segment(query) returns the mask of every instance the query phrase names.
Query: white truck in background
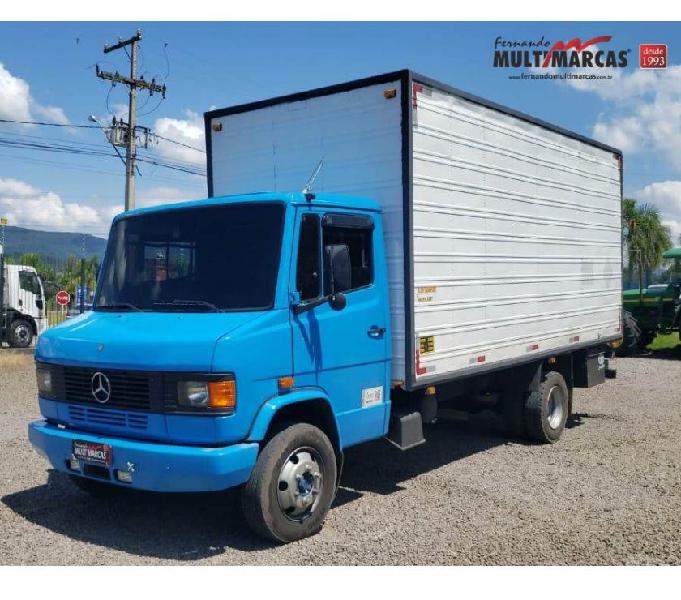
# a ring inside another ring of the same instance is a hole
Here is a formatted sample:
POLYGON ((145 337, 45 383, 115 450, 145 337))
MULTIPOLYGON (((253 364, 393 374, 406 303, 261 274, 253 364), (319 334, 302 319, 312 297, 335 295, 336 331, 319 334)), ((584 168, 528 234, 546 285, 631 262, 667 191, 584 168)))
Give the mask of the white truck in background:
POLYGON ((10 347, 21 348, 31 347, 35 337, 41 334, 47 327, 44 290, 41 280, 35 268, 27 265, 6 264, 3 248, 0 244, 0 343, 7 343, 10 347))

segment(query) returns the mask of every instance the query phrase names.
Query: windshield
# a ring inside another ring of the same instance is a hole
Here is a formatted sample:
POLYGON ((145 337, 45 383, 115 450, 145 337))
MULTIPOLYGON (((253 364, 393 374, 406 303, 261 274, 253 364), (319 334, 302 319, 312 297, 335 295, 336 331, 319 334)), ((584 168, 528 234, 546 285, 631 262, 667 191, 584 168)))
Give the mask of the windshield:
POLYGON ((104 263, 94 304, 95 310, 147 310, 160 311, 173 310, 191 312, 270 309, 273 304, 279 261, 284 209, 281 203, 250 203, 164 211, 120 219, 112 227, 104 263))

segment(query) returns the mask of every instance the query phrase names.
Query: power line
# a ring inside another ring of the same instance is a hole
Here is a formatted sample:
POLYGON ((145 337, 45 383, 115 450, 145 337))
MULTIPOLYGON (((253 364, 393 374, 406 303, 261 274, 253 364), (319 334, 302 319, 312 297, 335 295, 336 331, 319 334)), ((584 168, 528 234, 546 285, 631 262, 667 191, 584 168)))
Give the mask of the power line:
MULTIPOLYGON (((104 129, 104 127, 97 125, 75 125, 33 121, 23 121, 4 119, 0 119, 0 123, 21 124, 47 126, 55 127, 72 128, 95 129, 104 129)), ((150 130, 150 132, 153 136, 173 144, 187 148, 198 152, 205 153, 205 150, 192 145, 169 138, 150 130)))
POLYGON ((204 150, 196 147, 179 141, 168 138, 157 133, 151 130, 152 135, 158 138, 169 142, 173 144, 187 148, 195 151, 200 152, 205 154, 207 152, 204 150))
MULTIPOLYGON (((72 163, 67 163, 60 161, 28 157, 19 157, 15 154, 7 154, 0 152, 0 156, 7 159, 38 164, 54 166, 62 169, 86 172, 114 177, 124 177, 125 173, 119 173, 95 168, 83 165, 75 165, 72 163)), ((158 175, 145 175, 145 180, 150 180, 162 182, 167 182, 177 184, 182 184, 186 183, 186 179, 179 179, 172 177, 166 177, 158 175)))
MULTIPOLYGON (((0 147, 7 147, 16 149, 33 150, 48 152, 63 153, 67 153, 79 155, 101 157, 116 157, 117 155, 107 150, 91 148, 80 148, 74 143, 53 143, 25 140, 16 140, 0 135, 0 147)), ((206 176, 204 171, 185 165, 168 161, 163 161, 142 156, 137 159, 142 162, 192 175, 206 176)))
POLYGON ((55 123, 36 121, 27 121, 4 119, 0 119, 0 122, 5 123, 15 124, 36 125, 42 126, 61 127, 71 128, 94 129, 99 129, 100 127, 96 125, 76 125, 59 123, 55 123))

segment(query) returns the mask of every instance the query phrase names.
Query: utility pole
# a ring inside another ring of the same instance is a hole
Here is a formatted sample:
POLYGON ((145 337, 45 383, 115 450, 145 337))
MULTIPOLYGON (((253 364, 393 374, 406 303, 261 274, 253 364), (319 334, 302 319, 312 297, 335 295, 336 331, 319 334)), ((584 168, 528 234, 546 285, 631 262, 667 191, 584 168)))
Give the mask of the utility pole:
POLYGON ((121 76, 117 71, 113 73, 100 70, 97 64, 96 69, 96 74, 99 78, 112 81, 113 84, 120 83, 129 87, 129 105, 126 146, 126 176, 125 199, 125 210, 131 210, 135 205, 135 178, 136 140, 136 122, 137 118, 136 111, 137 89, 146 89, 151 96, 155 92, 160 92, 165 99, 166 86, 157 84, 153 78, 149 83, 144 78, 136 79, 138 43, 141 39, 141 31, 138 30, 134 36, 126 40, 120 40, 115 44, 105 46, 103 52, 107 54, 113 51, 130 46, 130 77, 121 76))

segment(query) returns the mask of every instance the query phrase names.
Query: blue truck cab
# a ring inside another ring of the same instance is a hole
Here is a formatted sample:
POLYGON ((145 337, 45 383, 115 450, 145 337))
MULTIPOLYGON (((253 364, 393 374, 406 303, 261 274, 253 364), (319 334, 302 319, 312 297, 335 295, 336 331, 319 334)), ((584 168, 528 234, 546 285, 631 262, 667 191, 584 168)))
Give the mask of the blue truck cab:
POLYGON ((338 195, 293 193, 263 193, 209 199, 131 211, 114 218, 92 310, 42 334, 35 352, 41 420, 29 424, 29 440, 55 469, 72 476, 79 487, 99 493, 115 486, 163 492, 219 491, 242 484, 245 519, 258 533, 286 542, 318 531, 335 494, 344 448, 385 435, 390 412, 390 322, 381 212, 373 200, 338 195))

